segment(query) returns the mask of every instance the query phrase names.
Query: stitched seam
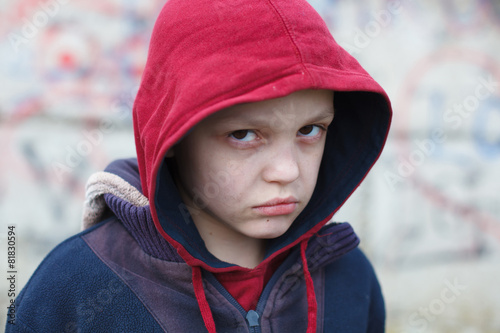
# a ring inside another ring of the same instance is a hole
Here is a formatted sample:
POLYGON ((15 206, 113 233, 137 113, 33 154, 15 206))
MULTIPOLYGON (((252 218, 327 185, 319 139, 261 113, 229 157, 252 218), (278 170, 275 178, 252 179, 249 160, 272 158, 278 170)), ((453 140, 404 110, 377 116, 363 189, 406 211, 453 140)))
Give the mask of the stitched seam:
POLYGON ((281 22, 283 26, 285 31, 294 47, 298 60, 299 60, 304 72, 306 72, 314 86, 316 86, 312 76, 305 65, 304 62, 302 55, 298 46, 292 34, 288 24, 285 18, 271 0, 268 0, 269 5, 271 6, 281 22))

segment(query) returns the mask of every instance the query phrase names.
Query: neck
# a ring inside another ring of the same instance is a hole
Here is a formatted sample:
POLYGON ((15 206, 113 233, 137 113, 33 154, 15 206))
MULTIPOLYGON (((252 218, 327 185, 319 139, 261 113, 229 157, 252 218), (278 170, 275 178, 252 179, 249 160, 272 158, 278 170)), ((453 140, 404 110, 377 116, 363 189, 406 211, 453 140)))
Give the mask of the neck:
POLYGON ((213 223, 212 218, 198 219, 200 218, 193 218, 195 224, 207 248, 214 256, 220 260, 243 267, 250 268, 254 268, 261 263, 264 258, 267 242, 265 239, 258 239, 247 237, 227 228, 222 228, 217 223, 213 223))

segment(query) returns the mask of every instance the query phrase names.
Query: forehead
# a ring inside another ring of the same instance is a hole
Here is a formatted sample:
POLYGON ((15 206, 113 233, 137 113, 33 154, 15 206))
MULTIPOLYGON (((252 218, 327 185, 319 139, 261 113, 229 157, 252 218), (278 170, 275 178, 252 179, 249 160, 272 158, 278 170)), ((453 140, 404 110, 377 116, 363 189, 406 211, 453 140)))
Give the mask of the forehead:
POLYGON ((228 124, 235 123, 235 125, 240 123, 255 126, 266 126, 286 122, 297 122, 318 121, 333 117, 334 112, 333 105, 333 91, 325 90, 301 90, 280 98, 266 100, 235 105, 219 111, 207 118, 200 124, 207 125, 228 124))

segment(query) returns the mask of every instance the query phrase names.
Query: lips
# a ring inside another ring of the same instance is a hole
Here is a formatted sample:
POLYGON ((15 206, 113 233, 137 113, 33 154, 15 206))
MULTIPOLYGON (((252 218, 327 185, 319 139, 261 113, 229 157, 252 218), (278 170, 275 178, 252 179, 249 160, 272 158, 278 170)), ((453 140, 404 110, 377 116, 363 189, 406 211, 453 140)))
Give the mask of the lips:
POLYGON ((295 197, 290 196, 286 198, 276 198, 268 201, 260 205, 252 207, 260 213, 260 214, 268 216, 272 216, 287 215, 293 213, 297 207, 298 201, 295 197))

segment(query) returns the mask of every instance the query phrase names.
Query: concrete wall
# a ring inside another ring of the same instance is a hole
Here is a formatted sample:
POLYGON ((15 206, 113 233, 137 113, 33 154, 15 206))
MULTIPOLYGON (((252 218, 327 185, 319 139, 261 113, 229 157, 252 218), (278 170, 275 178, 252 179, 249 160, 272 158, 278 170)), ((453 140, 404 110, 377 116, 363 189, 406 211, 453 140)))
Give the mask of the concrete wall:
MULTIPOLYGON (((362 239, 362 245, 378 272, 386 299, 389 332, 496 332, 500 330, 500 292, 500 209, 500 5, 498 1, 411 1, 330 1, 310 0, 329 26, 334 36, 386 89, 393 102, 395 115, 391 135, 381 159, 364 183, 336 216, 335 220, 351 222, 362 239)), ((163 1, 3 0, 0 4, 0 197, 0 270, 7 276, 7 227, 14 224, 17 238, 16 289, 20 290, 44 256, 58 243, 79 230, 85 180, 115 158, 132 156, 135 152, 130 111, 145 60, 150 32, 163 1)), ((7 280, 3 276, 0 283, 0 306, 5 309, 9 301, 7 280)))

